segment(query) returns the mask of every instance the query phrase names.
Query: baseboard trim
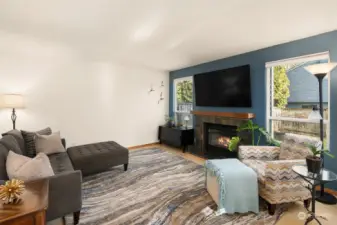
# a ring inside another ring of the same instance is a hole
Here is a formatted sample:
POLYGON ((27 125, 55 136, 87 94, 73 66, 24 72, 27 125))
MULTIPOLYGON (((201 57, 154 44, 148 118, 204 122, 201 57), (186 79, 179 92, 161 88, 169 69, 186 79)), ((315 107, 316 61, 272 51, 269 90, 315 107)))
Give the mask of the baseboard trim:
POLYGON ((159 144, 159 142, 153 142, 155 143, 150 143, 141 145, 133 146, 128 147, 129 150, 134 150, 139 148, 150 147, 154 147, 154 146, 159 144))
MULTIPOLYGON (((337 191, 329 188, 324 188, 325 192, 331 194, 335 196, 337 196, 337 191)), ((316 189, 317 191, 321 190, 320 186, 317 186, 316 189)))

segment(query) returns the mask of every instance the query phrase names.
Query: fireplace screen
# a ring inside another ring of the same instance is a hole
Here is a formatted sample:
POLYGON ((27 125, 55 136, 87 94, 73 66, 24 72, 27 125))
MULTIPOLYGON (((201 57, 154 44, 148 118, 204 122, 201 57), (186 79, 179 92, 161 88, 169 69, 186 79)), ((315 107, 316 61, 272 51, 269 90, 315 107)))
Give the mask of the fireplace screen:
POLYGON ((219 131, 221 130, 213 129, 209 129, 208 139, 209 143, 209 145, 216 146, 214 147, 226 148, 227 150, 231 137, 229 136, 224 134, 224 132, 219 131))

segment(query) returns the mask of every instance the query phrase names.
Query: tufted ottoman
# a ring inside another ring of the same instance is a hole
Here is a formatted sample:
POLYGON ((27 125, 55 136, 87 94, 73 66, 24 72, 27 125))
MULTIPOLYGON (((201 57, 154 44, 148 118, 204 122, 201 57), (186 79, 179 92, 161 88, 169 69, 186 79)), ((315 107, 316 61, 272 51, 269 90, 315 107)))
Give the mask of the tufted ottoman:
POLYGON ((124 164, 124 170, 127 170, 129 155, 129 150, 113 141, 109 141, 107 142, 102 142, 84 145, 71 147, 67 149, 70 158, 72 162, 73 166, 75 170, 81 170, 83 175, 88 175, 100 172, 107 170, 111 167, 124 164))

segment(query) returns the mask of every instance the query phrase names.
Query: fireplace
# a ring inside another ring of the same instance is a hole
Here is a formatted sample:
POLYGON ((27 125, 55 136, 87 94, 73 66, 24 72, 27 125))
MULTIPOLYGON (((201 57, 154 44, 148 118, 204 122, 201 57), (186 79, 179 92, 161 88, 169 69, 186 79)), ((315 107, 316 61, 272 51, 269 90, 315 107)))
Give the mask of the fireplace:
POLYGON ((234 158, 238 157, 236 152, 232 152, 228 150, 229 141, 233 136, 237 136, 237 126, 226 125, 209 123, 204 123, 204 133, 205 153, 208 159, 217 158, 234 158))

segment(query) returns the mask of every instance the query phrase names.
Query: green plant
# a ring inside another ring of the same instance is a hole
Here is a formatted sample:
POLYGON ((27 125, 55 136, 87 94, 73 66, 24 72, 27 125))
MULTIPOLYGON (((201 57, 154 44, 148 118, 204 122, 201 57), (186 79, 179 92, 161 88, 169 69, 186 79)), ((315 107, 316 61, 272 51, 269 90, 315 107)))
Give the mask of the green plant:
MULTIPOLYGON (((272 144, 279 147, 281 142, 274 139, 265 129, 261 127, 257 124, 253 123, 253 121, 252 120, 248 120, 248 121, 240 126, 237 130, 239 132, 243 131, 247 131, 251 133, 252 139, 252 143, 251 145, 258 145, 260 144, 261 137, 264 136, 266 139, 267 143, 272 144), (256 143, 256 144, 255 143, 255 132, 259 133, 258 134, 258 139, 256 143)), ((236 150, 239 144, 240 144, 241 138, 236 136, 237 137, 232 137, 231 141, 230 139, 228 150, 232 151, 236 150)))
POLYGON ((231 151, 233 151, 237 149, 238 145, 241 140, 240 137, 232 137, 228 145, 228 149, 231 151))
POLYGON ((278 108, 285 108, 285 107, 288 103, 288 99, 290 95, 289 86, 290 86, 290 82, 286 73, 288 69, 284 66, 276 66, 273 68, 274 78, 274 84, 273 82, 274 88, 274 94, 273 92, 274 98, 274 105, 278 108))
POLYGON ((313 145, 308 143, 306 144, 309 149, 310 149, 313 154, 313 157, 316 158, 320 158, 320 154, 322 153, 332 158, 334 158, 334 154, 333 156, 328 149, 317 149, 319 148, 315 145, 313 145))

